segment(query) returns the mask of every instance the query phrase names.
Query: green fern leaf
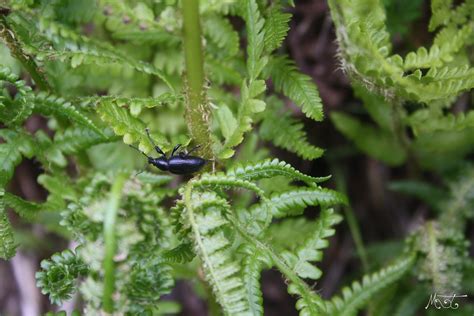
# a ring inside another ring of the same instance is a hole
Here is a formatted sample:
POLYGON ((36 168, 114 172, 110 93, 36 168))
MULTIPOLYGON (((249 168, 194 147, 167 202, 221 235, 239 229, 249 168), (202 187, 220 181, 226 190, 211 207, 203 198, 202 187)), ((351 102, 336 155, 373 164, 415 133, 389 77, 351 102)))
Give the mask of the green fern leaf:
POLYGON ((438 26, 445 24, 449 19, 452 4, 453 0, 432 0, 431 3, 431 9, 432 13, 431 18, 429 24, 429 30, 431 31, 435 30, 438 26))
POLYGON ((277 146, 292 152, 305 159, 312 160, 320 157, 323 153, 322 149, 312 145, 308 141, 305 133, 303 130, 303 124, 292 118, 289 113, 278 113, 275 111, 270 111, 264 118, 260 128, 260 134, 263 139, 271 141, 277 146))
POLYGON ((172 249, 165 251, 162 255, 163 260, 167 262, 176 263, 180 263, 185 264, 183 263, 189 262, 196 256, 193 252, 192 244, 188 243, 184 243, 172 249))
POLYGON ((347 204, 347 201, 344 195, 333 190, 317 187, 313 188, 303 188, 281 193, 274 194, 270 197, 269 202, 272 207, 272 212, 274 217, 279 218, 290 216, 298 215, 308 206, 314 206, 319 205, 323 207, 326 207, 338 204, 347 204))
POLYGON ((243 269, 242 270, 243 280, 247 295, 247 300, 249 304, 251 315, 264 315, 263 304, 263 300, 260 283, 260 278, 261 270, 266 266, 271 265, 267 258, 264 258, 260 252, 255 248, 249 245, 244 251, 243 269))
POLYGON ((141 258, 134 263, 131 268, 129 283, 127 285, 127 294, 130 299, 137 301, 141 308, 148 308, 152 307, 160 300, 161 296, 170 292, 174 285, 174 281, 171 272, 171 267, 164 263, 158 258, 149 257, 151 258, 141 258))
POLYGON ((54 147, 54 150, 58 150, 65 154, 70 154, 77 153, 90 147, 101 143, 115 141, 119 139, 118 137, 105 137, 87 128, 80 127, 67 128, 64 132, 57 132, 54 136, 54 141, 51 147, 54 147))
POLYGON ((51 303, 59 305, 62 301, 70 299, 76 290, 75 282, 77 277, 84 276, 88 273, 88 268, 76 254, 68 249, 60 253, 57 253, 52 256, 51 260, 42 260, 41 265, 42 271, 36 273, 37 286, 41 288, 41 293, 49 295, 51 303))
POLYGON ((5 81, 15 86, 18 92, 14 100, 10 100, 10 97, 0 96, 0 121, 8 126, 21 124, 31 115, 33 108, 32 96, 33 97, 32 89, 27 85, 25 81, 21 80, 6 67, 0 66, 0 90, 2 90, 5 81))
POLYGON ((276 90, 282 93, 293 101, 297 106, 301 107, 304 114, 309 118, 319 121, 323 120, 323 109, 321 100, 316 86, 310 77, 299 72, 295 64, 286 56, 280 56, 272 59, 269 64, 267 70, 274 83, 276 90))
POLYGON ((265 42, 265 33, 264 27, 265 21, 261 15, 256 0, 245 0, 245 13, 244 18, 246 22, 247 34, 248 41, 247 46, 247 69, 250 82, 257 79, 267 62, 268 58, 262 58, 265 42))
POLYGON ((4 197, 4 201, 5 205, 12 208, 18 214, 23 218, 30 220, 34 219, 35 217, 41 209, 41 205, 39 204, 23 200, 23 199, 11 193, 5 192, 4 197))
POLYGON ((278 5, 273 5, 269 10, 268 15, 265 21, 264 30, 265 37, 264 39, 265 47, 265 51, 269 53, 280 47, 289 30, 288 22, 289 22, 291 18, 291 14, 282 12, 282 8, 278 5))
POLYGON ((204 34, 208 35, 212 42, 216 44, 219 49, 219 55, 223 54, 226 57, 230 57, 234 56, 238 53, 239 49, 239 37, 237 33, 228 19, 215 15, 211 15, 203 18, 203 28, 204 34))
POLYGON ((7 142, 0 144, 0 187, 4 187, 13 175, 14 169, 21 161, 23 155, 29 158, 33 156, 34 149, 32 141, 30 137, 23 133, 5 129, 0 130, 0 138, 2 138, 7 142))
POLYGON ((415 255, 408 255, 389 266, 373 274, 364 276, 361 283, 357 281, 353 282, 350 288, 346 286, 342 291, 342 296, 337 296, 331 299, 331 301, 326 303, 327 307, 327 311, 329 315, 342 316, 356 315, 357 311, 362 307, 369 302, 370 298, 387 286, 401 278, 411 268, 415 261, 415 255))
POLYGON ((256 248, 276 266, 288 279, 290 283, 288 287, 288 293, 300 296, 300 298, 297 302, 296 306, 301 315, 321 315, 325 309, 323 300, 308 287, 287 264, 284 259, 270 248, 270 246, 245 230, 237 220, 230 218, 233 226, 245 240, 256 248))
POLYGON ((256 98, 265 91, 266 87, 265 81, 261 80, 252 80, 248 82, 246 80, 242 83, 241 92, 241 99, 242 99, 237 118, 237 126, 226 140, 225 145, 224 152, 229 150, 230 148, 239 144, 243 141, 244 132, 251 130, 251 125, 253 121, 254 114, 264 111, 267 104, 265 102, 256 98))
MULTIPOLYGON (((223 229, 228 223, 222 214, 227 212, 226 205, 219 202, 220 207, 215 206, 207 207, 201 203, 210 203, 210 197, 208 194, 205 200, 197 193, 192 193, 192 184, 188 183, 184 196, 186 207, 185 211, 188 225, 191 227, 195 251, 202 260, 206 278, 210 284, 218 302, 221 306, 225 314, 232 315, 245 315, 249 314, 249 307, 246 298, 246 292, 240 274, 240 267, 233 257, 230 247, 231 243, 223 233, 223 229), (207 213, 212 217, 206 216, 207 213)), ((219 200, 216 195, 215 199, 219 200)))
POLYGON ((253 183, 249 181, 231 177, 228 177, 220 173, 214 174, 204 174, 197 180, 192 181, 191 184, 194 187, 198 187, 207 188, 224 189, 236 187, 239 188, 244 188, 254 192, 261 197, 265 199, 265 195, 263 190, 253 183))
MULTIPOLYGON (((139 119, 132 116, 127 109, 118 106, 108 101, 103 101, 97 109, 97 110, 103 120, 111 126, 114 130, 115 134, 123 136, 124 143, 131 144, 135 142, 139 142, 139 147, 145 152, 149 152, 154 149, 147 137, 145 129, 146 129, 146 125, 139 119)), ((169 143, 163 135, 153 132, 152 136, 158 145, 165 151, 169 149, 169 143)))
MULTIPOLYGON (((171 84, 169 79, 163 72, 146 62, 135 60, 129 56, 118 51, 111 45, 105 42, 99 42, 85 36, 78 34, 65 26, 50 20, 41 19, 39 25, 40 30, 47 30, 43 35, 58 47, 59 45, 59 50, 43 50, 37 47, 32 48, 36 50, 37 58, 41 60, 50 59, 69 60, 73 69, 83 63, 91 63, 102 64, 105 62, 117 63, 131 67, 137 71, 156 76, 166 83, 170 90, 174 92, 174 88, 171 84)), ((22 41, 28 42, 27 38, 22 41)))
POLYGON ((5 192, 4 189, 0 189, 0 258, 7 260, 14 256, 16 252, 16 248, 17 246, 15 242, 14 236, 13 229, 7 216, 4 204, 4 196, 5 192))
POLYGON ((106 137, 103 133, 101 129, 96 126, 86 115, 82 113, 77 109, 69 102, 59 97, 51 95, 45 93, 41 93, 36 95, 34 100, 35 104, 34 108, 34 112, 42 114, 47 116, 52 114, 61 118, 70 120, 90 129, 100 135, 106 137))
POLYGON ((315 223, 313 233, 301 246, 296 249, 296 254, 286 251, 282 254, 289 266, 293 268, 298 275, 302 278, 310 278, 315 280, 320 278, 322 274, 322 271, 310 263, 317 261, 321 261, 323 256, 322 249, 328 247, 329 243, 327 239, 335 234, 335 230, 333 227, 342 220, 341 216, 337 214, 331 209, 326 209, 321 212, 319 219, 315 223))
POLYGON ((283 176, 297 180, 304 181, 307 185, 312 185, 328 180, 331 176, 323 177, 313 177, 305 175, 297 170, 289 164, 283 161, 280 161, 276 159, 268 159, 260 162, 249 164, 238 164, 227 171, 227 175, 249 181, 256 181, 261 179, 270 178, 278 176, 283 176))
POLYGON ((404 64, 404 69, 407 70, 421 68, 435 68, 443 66, 444 63, 451 62, 454 58, 455 54, 463 47, 472 34, 472 25, 464 25, 461 29, 453 28, 447 28, 438 33, 431 48, 427 51, 425 47, 421 47, 415 52, 411 52, 405 57, 404 64))

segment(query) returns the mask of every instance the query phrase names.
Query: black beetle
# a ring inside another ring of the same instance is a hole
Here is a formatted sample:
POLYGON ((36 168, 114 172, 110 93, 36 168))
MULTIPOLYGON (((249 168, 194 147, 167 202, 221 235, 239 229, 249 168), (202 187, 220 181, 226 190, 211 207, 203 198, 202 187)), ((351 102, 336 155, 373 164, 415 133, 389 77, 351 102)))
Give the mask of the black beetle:
POLYGON ((156 145, 150 135, 148 127, 146 130, 147 136, 157 152, 163 156, 156 158, 151 157, 147 155, 136 147, 129 145, 131 147, 135 149, 147 157, 148 163, 153 165, 159 169, 163 171, 168 171, 174 174, 191 174, 198 171, 203 167, 206 162, 206 160, 200 157, 190 156, 190 153, 200 147, 198 146, 195 147, 188 152, 187 153, 181 152, 175 156, 175 152, 179 149, 181 145, 179 144, 174 147, 170 157, 168 159, 165 153, 156 145))

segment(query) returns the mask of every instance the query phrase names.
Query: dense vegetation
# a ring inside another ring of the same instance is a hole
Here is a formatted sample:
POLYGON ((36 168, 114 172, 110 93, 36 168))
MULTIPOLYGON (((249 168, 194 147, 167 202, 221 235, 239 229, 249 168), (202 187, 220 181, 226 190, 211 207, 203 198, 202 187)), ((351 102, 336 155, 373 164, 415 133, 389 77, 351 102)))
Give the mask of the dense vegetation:
MULTIPOLYGON (((474 23, 474 1, 432 0, 429 29, 434 35, 432 45, 394 54, 392 47, 393 34, 407 34, 407 24, 419 16, 422 1, 412 1, 396 15, 397 1, 361 0, 328 0, 336 36, 339 62, 363 108, 329 113, 331 123, 361 152, 404 176, 390 183, 390 189, 411 196, 429 210, 386 252, 389 242, 373 249, 366 246, 346 192, 346 177, 337 160, 348 153, 326 151, 337 189, 331 189, 325 184, 332 177, 327 174, 308 175, 275 156, 275 147, 308 161, 322 157, 324 150, 313 144, 304 124, 323 121, 323 105, 313 79, 301 72, 282 46, 289 30, 291 1, 242 0, 88 1, 57 0, 35 1, 12 0, 0 3, 0 84, 0 162, 0 259, 10 259, 34 236, 24 228, 37 225, 68 242, 66 249, 42 261, 36 276, 37 285, 56 306, 80 295, 76 308, 81 314, 154 315, 175 313, 180 307, 168 299, 178 280, 190 280, 212 315, 264 315, 261 272, 272 268, 280 272, 300 315, 355 315, 364 308, 371 315, 414 315, 422 311, 431 294, 474 294, 474 268, 468 236, 469 220, 473 217, 474 170, 469 158, 474 149, 474 116, 468 106, 460 106, 459 97, 474 88, 474 70, 471 66, 474 23), (319 294, 317 282, 325 273, 318 265, 343 219, 348 223, 361 269, 345 280, 349 284, 330 299, 319 294), (195 154, 208 160, 206 166, 192 177, 165 174, 152 167, 143 172, 146 159, 127 145, 132 145, 150 156, 157 156, 152 141, 168 154, 177 143, 189 148, 199 146, 195 154), (13 178, 20 163, 32 160, 41 173, 33 180, 47 191, 46 201, 33 201, 15 193, 13 178), (37 129, 30 123, 40 119, 43 123, 37 129), (145 128, 151 128, 151 142, 145 128)), ((463 300, 459 314, 472 315, 474 307, 463 300)), ((449 310, 436 311, 436 315, 451 315, 449 310)))

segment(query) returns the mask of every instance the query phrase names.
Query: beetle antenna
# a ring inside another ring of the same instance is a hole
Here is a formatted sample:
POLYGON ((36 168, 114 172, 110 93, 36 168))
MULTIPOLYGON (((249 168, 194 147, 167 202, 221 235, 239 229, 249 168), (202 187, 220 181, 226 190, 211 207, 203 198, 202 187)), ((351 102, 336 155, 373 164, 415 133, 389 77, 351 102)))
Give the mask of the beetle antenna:
POLYGON ((136 177, 142 173, 146 171, 144 170, 140 170, 142 171, 137 172, 134 177, 136 177))
POLYGON ((150 158, 149 156, 140 150, 138 150, 140 149, 132 145, 129 145, 130 147, 136 150, 145 156, 145 157, 150 158))

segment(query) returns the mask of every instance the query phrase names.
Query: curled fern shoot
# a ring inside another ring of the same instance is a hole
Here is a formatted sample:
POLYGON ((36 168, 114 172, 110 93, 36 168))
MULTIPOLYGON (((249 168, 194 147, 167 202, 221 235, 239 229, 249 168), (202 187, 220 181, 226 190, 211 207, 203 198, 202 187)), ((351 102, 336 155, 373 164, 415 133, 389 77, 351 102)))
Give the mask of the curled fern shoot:
POLYGON ((88 268, 80 258, 78 258, 76 253, 68 249, 52 256, 51 260, 42 260, 41 265, 42 271, 36 273, 37 284, 41 289, 43 294, 48 294, 52 303, 59 305, 62 302, 71 298, 76 291, 76 279, 81 276, 85 276, 88 272, 88 268))

